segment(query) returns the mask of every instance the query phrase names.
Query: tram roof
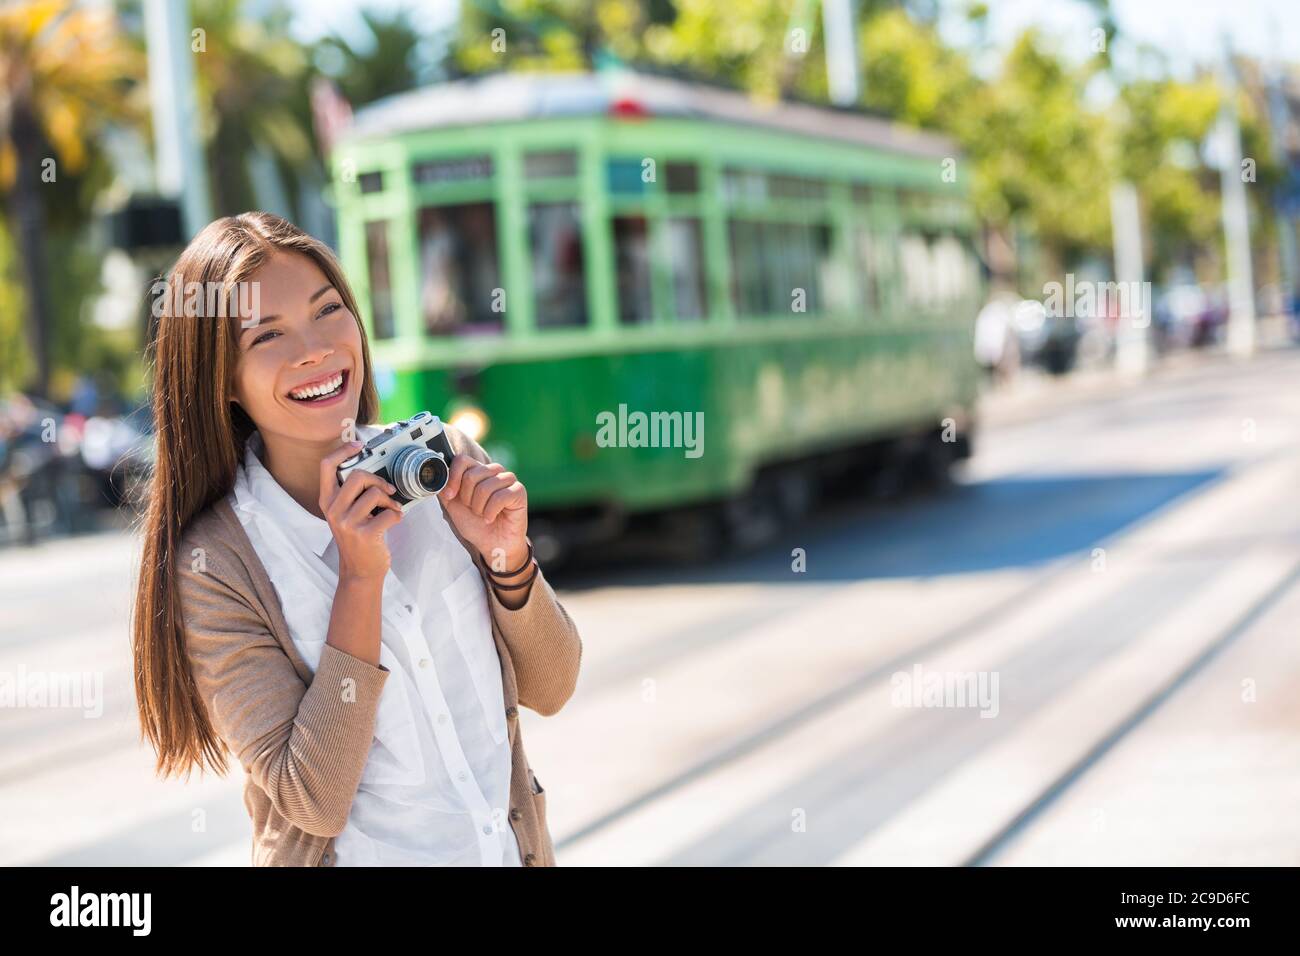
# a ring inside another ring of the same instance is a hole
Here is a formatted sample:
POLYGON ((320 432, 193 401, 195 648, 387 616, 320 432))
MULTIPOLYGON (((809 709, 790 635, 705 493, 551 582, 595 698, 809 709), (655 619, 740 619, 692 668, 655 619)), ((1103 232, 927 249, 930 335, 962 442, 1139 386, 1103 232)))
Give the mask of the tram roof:
POLYGON ((345 138, 355 141, 376 139, 429 129, 565 117, 625 115, 685 118, 759 127, 928 157, 955 156, 956 144, 949 138, 850 109, 826 107, 786 101, 767 104, 732 90, 649 74, 621 71, 606 73, 497 73, 439 84, 387 97, 358 110, 345 138))

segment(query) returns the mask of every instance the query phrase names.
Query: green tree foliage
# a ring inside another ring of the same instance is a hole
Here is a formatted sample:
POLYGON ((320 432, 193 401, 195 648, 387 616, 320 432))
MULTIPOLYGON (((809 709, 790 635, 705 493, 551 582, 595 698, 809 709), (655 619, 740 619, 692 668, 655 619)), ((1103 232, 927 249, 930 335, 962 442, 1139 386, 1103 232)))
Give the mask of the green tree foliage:
POLYGON ((214 208, 217 215, 234 214, 257 206, 257 198, 251 175, 251 162, 258 151, 263 149, 275 164, 291 198, 295 195, 300 171, 313 166, 315 154, 305 93, 310 66, 307 51, 289 35, 290 10, 281 0, 255 4, 249 0, 191 0, 191 25, 196 34, 191 46, 203 46, 194 53, 201 133, 208 157, 214 208))
POLYGON ((428 42, 412 24, 410 10, 400 9, 395 11, 362 11, 361 18, 367 31, 364 36, 351 38, 334 35, 320 40, 313 51, 313 61, 317 69, 336 83, 341 93, 354 108, 384 97, 414 88, 431 74, 435 61, 428 42))
MULTIPOLYGON (((863 105, 907 123, 944 131, 960 145, 959 177, 965 172, 979 216, 995 229, 1017 228, 1034 239, 1048 269, 1059 271, 1090 255, 1107 255, 1111 244, 1110 194, 1113 183, 1123 177, 1136 183, 1144 206, 1157 270, 1216 240, 1219 229, 1216 175, 1201 160, 1199 147, 1213 125, 1221 94, 1213 81, 1118 77, 1111 56, 1118 33, 1109 0, 1085 0, 1096 14, 1096 34, 1087 37, 1093 49, 1069 56, 1038 30, 1027 29, 1000 58, 993 70, 976 71, 967 54, 946 42, 937 29, 936 3, 864 0, 858 4, 864 87, 863 105), (1098 82, 1109 83, 1114 94, 1097 97, 1098 82)), ((465 4, 455 54, 458 68, 471 72, 501 68, 559 70, 591 68, 609 60, 669 67, 743 88, 760 97, 791 95, 824 100, 826 88, 820 4, 814 0, 678 0, 644 4, 626 0, 479 0, 465 4)), ((1267 157, 1266 141, 1246 106, 1242 132, 1248 154, 1267 157)), ((977 32, 988 16, 988 5, 972 1, 964 13, 977 32)), ((1271 175, 1265 160, 1260 160, 1261 183, 1271 175)))
MULTIPOLYGON (((48 254, 55 237, 80 236, 95 196, 106 186, 111 174, 98 144, 106 126, 113 121, 131 124, 139 117, 133 105, 144 65, 123 36, 111 11, 97 5, 80 5, 68 0, 18 0, 0 6, 0 193, 4 206, 4 224, 12 228, 13 244, 6 240, 0 285, 17 269, 22 285, 22 295, 0 291, 0 298, 23 306, 28 330, 23 346, 32 350, 29 387, 38 394, 48 394, 55 369, 69 360, 57 346, 80 321, 79 302, 94 289, 95 278, 78 287, 59 257, 48 254), (61 293, 75 287, 82 295, 71 307, 61 293), (10 253, 17 250, 16 267, 10 253)), ((15 363, 6 363, 5 375, 18 376, 15 363)))
POLYGON ((1200 145, 1212 130, 1221 104, 1222 90, 1209 78, 1187 83, 1166 79, 1132 81, 1120 90, 1115 175, 1135 183, 1142 198, 1153 256, 1157 268, 1183 259, 1197 248, 1217 242, 1221 230, 1217 175, 1202 165, 1200 145))
POLYGON ((16 254, 9 224, 0 217, 0 396, 18 389, 26 382, 31 370, 31 361, 22 324, 25 307, 16 254))

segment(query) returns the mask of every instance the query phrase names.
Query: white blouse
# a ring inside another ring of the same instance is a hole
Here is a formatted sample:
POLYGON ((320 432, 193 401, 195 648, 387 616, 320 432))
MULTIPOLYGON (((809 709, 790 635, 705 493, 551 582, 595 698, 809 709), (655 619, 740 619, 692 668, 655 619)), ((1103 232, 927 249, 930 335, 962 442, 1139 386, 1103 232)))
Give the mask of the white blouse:
MULTIPOLYGON (((512 757, 507 733, 500 661, 493 638, 486 593, 479 571, 449 526, 438 501, 428 499, 409 508, 400 523, 385 533, 392 561, 383 586, 380 663, 392 672, 381 693, 372 746, 344 831, 334 840, 338 866, 434 865, 523 866, 508 815, 512 757)), ((294 645, 314 673, 327 635, 338 575, 338 551, 328 524, 299 505, 263 466, 260 434, 253 432, 229 499, 278 593, 294 645)), ((379 433, 383 426, 357 426, 362 441, 379 433)))

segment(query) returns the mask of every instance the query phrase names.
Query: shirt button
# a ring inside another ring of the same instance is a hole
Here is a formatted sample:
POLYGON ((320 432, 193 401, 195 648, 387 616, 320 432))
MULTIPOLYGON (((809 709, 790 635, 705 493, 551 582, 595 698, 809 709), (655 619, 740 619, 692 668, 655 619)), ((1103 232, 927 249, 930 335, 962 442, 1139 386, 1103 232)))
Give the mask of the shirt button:
POLYGON ((483 826, 483 833, 488 835, 492 834, 493 830, 492 826, 489 824, 483 826))
POLYGON ((438 715, 437 719, 440 724, 446 724, 448 719, 448 715, 444 713, 438 715))
POLYGON ((466 781, 468 774, 463 770, 458 773, 458 778, 462 781, 466 781))
POLYGON ((420 668, 427 668, 431 661, 427 658, 422 658, 419 663, 420 668))

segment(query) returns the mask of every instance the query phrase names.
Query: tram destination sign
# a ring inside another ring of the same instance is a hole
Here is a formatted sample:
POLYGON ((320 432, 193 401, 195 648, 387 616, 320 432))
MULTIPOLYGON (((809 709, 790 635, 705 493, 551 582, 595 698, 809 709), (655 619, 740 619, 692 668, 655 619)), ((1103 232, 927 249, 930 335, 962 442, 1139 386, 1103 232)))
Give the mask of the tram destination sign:
POLYGON ((430 160, 414 164, 412 168, 412 177, 416 184, 443 184, 474 180, 490 179, 494 171, 491 156, 478 156, 449 159, 430 160))

